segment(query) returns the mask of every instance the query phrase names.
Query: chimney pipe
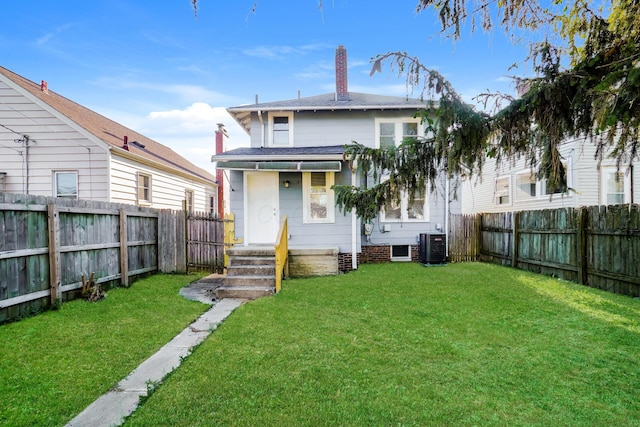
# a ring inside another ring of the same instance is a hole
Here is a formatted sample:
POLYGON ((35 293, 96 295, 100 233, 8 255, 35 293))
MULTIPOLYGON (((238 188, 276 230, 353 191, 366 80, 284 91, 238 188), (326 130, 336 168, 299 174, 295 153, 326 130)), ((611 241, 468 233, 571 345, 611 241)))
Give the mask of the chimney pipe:
MULTIPOLYGON (((224 173, 222 169, 216 169, 216 179, 218 187, 217 189, 218 193, 217 198, 217 212, 218 218, 224 218, 224 173)), ((229 137, 223 123, 217 123, 218 128, 215 132, 216 136, 215 141, 215 154, 220 154, 224 152, 224 137, 229 137)))
POLYGON ((41 86, 40 84, 41 91, 48 94, 48 85, 47 81, 43 80, 41 80, 41 86))
POLYGON ((122 148, 127 151, 129 151, 128 138, 129 137, 125 135, 123 138, 123 144, 122 148))
POLYGON ((346 49, 340 44, 336 51, 335 58, 336 86, 336 101, 348 101, 349 99, 348 87, 347 70, 347 54, 346 49))

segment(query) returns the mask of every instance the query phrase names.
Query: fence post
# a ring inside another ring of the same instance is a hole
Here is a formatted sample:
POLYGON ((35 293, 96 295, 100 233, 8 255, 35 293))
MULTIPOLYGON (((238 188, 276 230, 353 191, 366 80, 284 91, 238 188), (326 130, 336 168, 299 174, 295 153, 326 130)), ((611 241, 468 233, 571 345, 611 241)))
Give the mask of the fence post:
POLYGON ((578 284, 586 285, 588 281, 587 261, 587 225, 588 211, 586 207, 582 207, 579 212, 576 234, 576 241, 577 247, 576 249, 577 261, 578 284))
POLYGON ((190 251, 189 244, 189 218, 190 214, 187 208, 187 199, 183 200, 184 223, 184 227, 185 261, 186 274, 189 274, 189 266, 190 256, 189 249, 190 251))
POLYGON ((519 250, 519 236, 518 223, 520 216, 520 212, 513 212, 512 215, 512 261, 511 265, 513 268, 517 268, 517 262, 519 250))
POLYGON ((475 261, 481 261, 482 245, 482 214, 477 214, 474 221, 475 233, 474 245, 475 255, 475 261))
POLYGON ((57 305, 61 300, 61 296, 60 279, 61 275, 60 244, 59 240, 60 234, 60 227, 58 207, 54 204, 47 204, 48 222, 48 231, 49 243, 48 247, 49 255, 50 292, 50 298, 52 306, 57 305))
POLYGON ((125 209, 121 208, 119 212, 120 232, 120 262, 121 282, 121 286, 126 287, 128 286, 128 247, 127 224, 127 217, 125 209))

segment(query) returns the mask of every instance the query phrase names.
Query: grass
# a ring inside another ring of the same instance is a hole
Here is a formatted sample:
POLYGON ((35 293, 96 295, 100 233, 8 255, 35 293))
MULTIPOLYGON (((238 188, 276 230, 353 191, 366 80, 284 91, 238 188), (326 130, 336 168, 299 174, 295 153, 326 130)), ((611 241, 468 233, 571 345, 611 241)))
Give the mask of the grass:
POLYGON ((516 270, 485 264, 457 264, 429 269, 416 264, 362 265, 359 270, 342 276, 287 280, 280 294, 242 305, 183 363, 127 421, 126 426, 294 425, 299 426, 335 425, 378 426, 444 425, 640 425, 640 301, 516 270))
POLYGON ((208 305, 187 300, 178 295, 179 289, 200 276, 156 275, 135 282, 130 288, 120 288, 109 290, 105 299, 94 303, 78 300, 62 304, 59 309, 0 326, 0 426, 60 426, 66 423, 102 394, 114 386, 143 361, 155 352, 207 309, 208 305))

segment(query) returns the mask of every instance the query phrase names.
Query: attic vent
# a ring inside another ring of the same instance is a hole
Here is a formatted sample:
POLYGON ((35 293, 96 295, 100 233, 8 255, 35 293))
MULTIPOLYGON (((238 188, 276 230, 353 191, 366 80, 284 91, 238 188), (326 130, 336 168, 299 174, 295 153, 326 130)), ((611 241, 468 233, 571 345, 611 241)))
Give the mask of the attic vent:
POLYGON ((132 144, 140 148, 144 149, 145 147, 145 145, 137 141, 133 141, 129 143, 132 144))

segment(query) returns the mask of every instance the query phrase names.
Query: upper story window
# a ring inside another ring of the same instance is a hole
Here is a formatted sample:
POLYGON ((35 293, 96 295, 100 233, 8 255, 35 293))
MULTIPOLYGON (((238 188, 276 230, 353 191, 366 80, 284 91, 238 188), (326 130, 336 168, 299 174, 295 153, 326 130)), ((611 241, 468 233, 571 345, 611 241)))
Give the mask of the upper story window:
POLYGON ((78 171, 54 171, 54 196, 57 197, 74 198, 78 198, 78 171))
POLYGON ((214 214, 217 212, 217 200, 214 196, 210 196, 209 199, 209 214, 213 215, 214 214))
POLYGON ((376 140, 377 148, 381 148, 400 145, 404 139, 422 136, 423 130, 419 119, 376 119, 376 140))
POLYGON ((152 201, 151 196, 151 185, 152 179, 151 175, 146 174, 138 172, 137 177, 137 204, 151 204, 152 201))
POLYGON ((601 167, 600 176, 601 174, 600 189, 601 187, 600 203, 606 205, 631 203, 631 173, 626 173, 622 171, 618 171, 615 166, 607 166, 601 167))
POLYGON ((293 112, 288 113, 284 112, 282 113, 271 113, 269 117, 269 140, 271 146, 293 146, 293 112))
POLYGON ((505 177, 500 177, 496 180, 495 189, 495 205, 507 205, 511 204, 511 196, 510 198, 511 189, 510 188, 511 180, 509 176, 503 176, 505 177))
POLYGON ((308 173, 303 173, 303 215, 305 223, 331 223, 335 222, 334 194, 332 188, 334 181, 334 172, 310 172, 308 173))

